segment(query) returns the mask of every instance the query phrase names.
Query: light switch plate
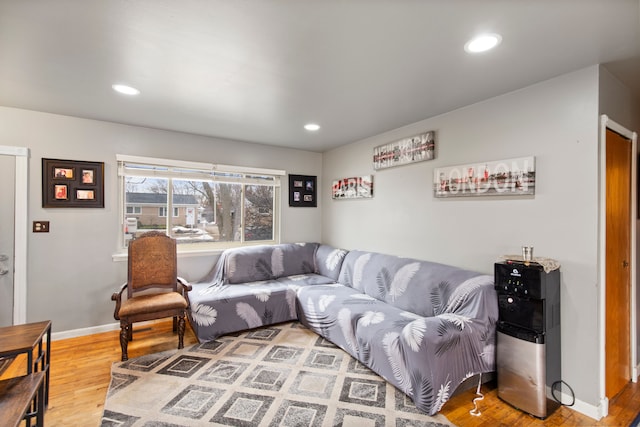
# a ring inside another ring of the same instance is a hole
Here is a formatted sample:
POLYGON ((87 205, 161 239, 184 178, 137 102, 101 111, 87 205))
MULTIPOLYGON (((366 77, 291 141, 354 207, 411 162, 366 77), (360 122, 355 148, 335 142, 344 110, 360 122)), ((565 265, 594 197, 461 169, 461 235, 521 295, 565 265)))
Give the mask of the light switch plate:
POLYGON ((48 233, 49 231, 49 221, 34 221, 33 224, 33 232, 36 233, 48 233))

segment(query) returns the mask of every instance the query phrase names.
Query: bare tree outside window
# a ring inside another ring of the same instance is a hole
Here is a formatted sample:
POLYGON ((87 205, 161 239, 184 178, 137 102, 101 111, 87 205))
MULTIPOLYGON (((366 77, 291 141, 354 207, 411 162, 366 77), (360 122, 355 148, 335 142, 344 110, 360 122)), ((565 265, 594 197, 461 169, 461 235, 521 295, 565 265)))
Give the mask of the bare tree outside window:
POLYGON ((273 238, 273 212, 274 200, 273 187, 269 186, 255 185, 249 185, 245 187, 245 241, 270 240, 273 238))

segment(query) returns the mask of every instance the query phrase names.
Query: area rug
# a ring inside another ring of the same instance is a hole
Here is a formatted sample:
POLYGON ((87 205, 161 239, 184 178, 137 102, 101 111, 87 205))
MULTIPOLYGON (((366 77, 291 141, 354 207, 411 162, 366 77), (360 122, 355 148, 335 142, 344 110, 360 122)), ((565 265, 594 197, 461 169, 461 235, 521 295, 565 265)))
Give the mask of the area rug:
POLYGON ((409 398, 340 349, 297 323, 293 322, 249 331, 183 349, 149 355, 113 364, 101 426, 161 426, 165 427, 219 425, 223 426, 292 427, 356 426, 361 427, 444 427, 453 425, 441 413, 432 418, 418 411, 409 398))

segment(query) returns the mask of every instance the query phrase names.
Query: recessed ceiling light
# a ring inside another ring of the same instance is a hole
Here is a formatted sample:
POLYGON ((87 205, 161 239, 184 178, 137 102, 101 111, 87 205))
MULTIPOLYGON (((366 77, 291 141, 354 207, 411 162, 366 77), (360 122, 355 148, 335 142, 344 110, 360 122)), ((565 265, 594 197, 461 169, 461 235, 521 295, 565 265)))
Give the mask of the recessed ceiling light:
POLYGON ((139 90, 130 86, 125 85, 121 84, 114 84, 113 86, 112 84, 113 91, 114 90, 122 94, 129 95, 137 95, 141 92, 139 90))
POLYGON ((317 124, 313 123, 309 123, 305 125, 304 124, 304 128, 309 131, 316 131, 320 129, 320 126, 317 124))
POLYGON ((494 48, 501 43, 502 39, 501 35, 495 34, 484 34, 479 36, 475 37, 466 43, 464 47, 465 51, 472 53, 478 53, 487 51, 494 48))

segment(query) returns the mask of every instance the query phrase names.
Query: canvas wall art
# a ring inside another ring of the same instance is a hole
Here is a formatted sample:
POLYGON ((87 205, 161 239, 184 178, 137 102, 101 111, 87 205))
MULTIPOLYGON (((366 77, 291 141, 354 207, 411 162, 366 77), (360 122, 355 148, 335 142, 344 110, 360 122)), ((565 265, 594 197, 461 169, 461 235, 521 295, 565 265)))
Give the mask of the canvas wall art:
POLYGON ((434 169, 434 197, 491 196, 504 196, 533 195, 535 191, 535 157, 520 158, 461 165, 434 169))
POLYGON ((435 131, 430 131, 424 133, 379 146, 374 148, 373 159, 373 165, 376 170, 433 159, 435 158, 435 131))
POLYGON ((332 199, 345 199, 368 198, 373 197, 373 176, 370 175, 346 178, 333 181, 332 186, 332 199))

